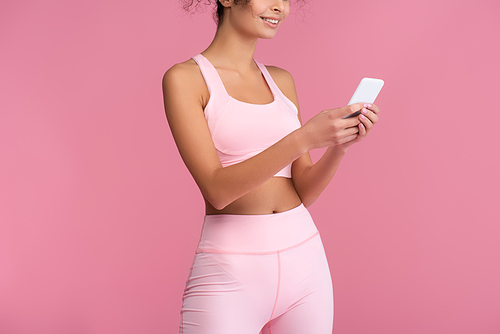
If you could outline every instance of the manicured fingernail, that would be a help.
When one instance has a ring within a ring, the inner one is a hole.
[[[363,121],[364,120],[367,118],[363,115],[360,115],[360,117]]]
[[[366,108],[370,108],[373,106],[371,104],[367,103],[365,103],[364,106]]]
[[[364,108],[360,111],[364,114],[367,114],[368,112],[368,110]]]

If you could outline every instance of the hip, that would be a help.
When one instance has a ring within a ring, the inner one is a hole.
[[[207,252],[212,253],[253,254],[275,253],[299,246],[319,235],[317,228],[310,214],[302,203],[294,208],[286,211],[273,214],[241,215],[231,214],[206,215],[198,248],[197,253]]]

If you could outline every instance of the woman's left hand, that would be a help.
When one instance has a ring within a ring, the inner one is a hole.
[[[350,146],[355,143],[359,142],[366,137],[371,130],[374,124],[378,122],[379,119],[378,114],[380,110],[376,105],[367,103],[361,111],[361,113],[358,117],[361,122],[358,126],[358,135],[352,140],[341,145],[345,148]]]

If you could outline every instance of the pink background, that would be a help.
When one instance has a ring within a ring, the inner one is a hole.
[[[4,334],[177,333],[182,293],[199,236],[203,215],[203,201],[177,152],[164,115],[160,79],[167,68],[204,50],[216,30],[209,14],[185,15],[174,0],[68,1],[2,1],[0,14],[0,333]],[[260,42],[256,56],[259,61],[284,67],[295,76],[304,121],[325,108],[345,105],[362,77],[381,77],[387,82],[377,102],[382,109],[381,120],[365,142],[351,149],[333,182],[310,210],[323,236],[333,278],[335,297],[335,334],[500,333],[499,168],[499,115],[500,3],[496,0],[423,0],[410,2],[391,0],[314,1],[299,15],[291,15],[273,40]]]

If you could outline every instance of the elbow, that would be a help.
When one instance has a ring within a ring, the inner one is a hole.
[[[310,207],[316,200],[319,197],[317,196],[313,196],[305,194],[300,194],[302,193],[297,192],[302,203],[306,208]]]
[[[303,201],[302,203],[305,208],[309,208],[312,203],[306,202]]]
[[[313,204],[315,200],[306,200],[302,201],[302,202],[304,206],[304,207],[308,208]]]
[[[221,194],[209,193],[205,193],[204,196],[205,200],[214,208],[217,210],[221,210],[231,203],[230,201],[226,199]]]
[[[218,181],[218,179],[215,174],[221,170],[222,168],[214,171],[214,174],[212,178],[206,178],[207,182],[205,183],[198,184],[199,187],[206,202],[211,205],[214,209],[218,210],[222,210],[235,200],[235,198],[231,198],[231,194],[228,192],[227,187],[224,187],[222,182]]]
[[[227,203],[220,201],[210,201],[209,199],[209,203],[217,210],[221,210],[225,208],[229,203]]]

